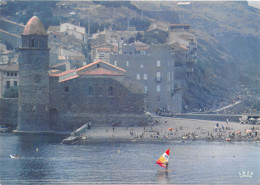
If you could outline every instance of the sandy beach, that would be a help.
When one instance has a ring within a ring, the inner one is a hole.
[[[241,124],[237,122],[230,122],[212,121],[204,120],[186,119],[166,117],[155,117],[155,120],[158,120],[158,124],[152,126],[142,127],[123,127],[117,126],[99,127],[91,126],[91,128],[86,130],[78,135],[81,137],[80,141],[82,142],[106,140],[107,141],[111,140],[132,141],[150,141],[173,140],[194,140],[192,141],[201,140],[209,140],[226,141],[224,142],[233,141],[259,141],[259,125],[255,125]]]

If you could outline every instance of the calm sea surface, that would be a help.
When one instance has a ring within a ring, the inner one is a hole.
[[[63,138],[55,136],[22,136],[3,133],[0,136],[0,185],[13,184],[30,184],[34,185],[39,184],[244,184],[260,184],[260,144],[253,142],[208,142],[204,141],[188,142],[180,142],[176,141],[151,143],[111,142],[100,142],[83,145],[67,145],[59,144]],[[167,173],[163,172],[161,167],[154,163],[167,148],[171,149],[170,153],[169,170],[174,170]],[[252,178],[240,178],[239,172],[244,173],[253,173]],[[17,154],[21,155],[21,159],[10,159],[9,154]]]

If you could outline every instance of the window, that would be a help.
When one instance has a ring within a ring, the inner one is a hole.
[[[10,76],[10,74],[11,73],[7,72],[7,76]]]
[[[160,96],[157,96],[157,101],[160,101]]]
[[[14,81],[14,86],[17,87],[17,81]]]
[[[69,92],[69,86],[65,86],[65,90],[64,88],[65,92]]]
[[[142,65],[141,63],[140,68],[144,68],[143,63]]]
[[[14,76],[13,72],[11,72],[11,76]]]
[[[161,76],[160,72],[157,72],[156,77],[158,78],[162,77]]]
[[[129,61],[126,61],[126,66],[129,66]]]
[[[99,97],[103,96],[103,89],[104,88],[100,87],[98,89],[98,95]]]
[[[137,80],[140,80],[140,74],[137,74]]]
[[[35,47],[35,39],[32,39],[31,42],[31,47]]]
[[[89,96],[93,96],[93,89],[90,85],[88,88],[88,94]]]
[[[157,61],[157,67],[160,67],[160,61]]]
[[[6,81],[6,88],[10,88],[10,81]]]
[[[109,96],[113,96],[113,89],[114,88],[110,87],[108,89],[108,94]]]
[[[147,74],[144,74],[144,80],[147,80]]]
[[[117,66],[117,61],[114,61],[114,65]]]
[[[14,76],[17,76],[17,73],[14,73]]]
[[[160,92],[160,85],[157,85],[156,87],[156,91],[159,92]]]

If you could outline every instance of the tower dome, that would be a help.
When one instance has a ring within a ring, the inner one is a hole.
[[[46,30],[45,32],[44,26],[40,20],[37,16],[33,16],[27,23],[24,29],[23,35],[34,35],[32,34],[41,35],[46,35]]]

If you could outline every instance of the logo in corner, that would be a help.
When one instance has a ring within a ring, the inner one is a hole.
[[[253,172],[247,171],[243,171],[239,172],[240,179],[241,178],[252,178],[253,176]]]

